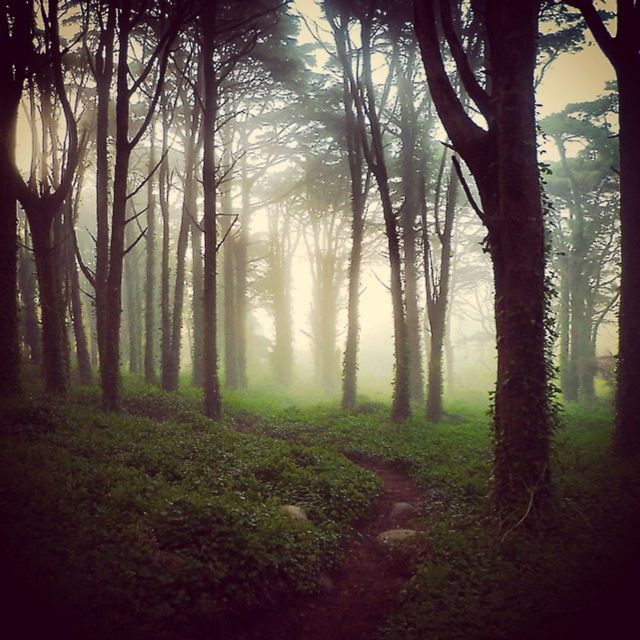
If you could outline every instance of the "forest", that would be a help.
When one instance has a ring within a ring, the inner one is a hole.
[[[6,638],[86,640],[560,640],[634,637],[640,564],[640,0],[3,0],[0,4],[0,550]]]

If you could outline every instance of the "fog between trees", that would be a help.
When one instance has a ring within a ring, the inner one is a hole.
[[[443,394],[484,392],[495,386],[496,311],[498,320],[498,381],[495,410],[499,457],[528,462],[532,448],[538,452],[534,466],[517,472],[535,485],[546,473],[552,367],[559,365],[558,382],[567,400],[593,400],[598,386],[614,384],[615,325],[620,301],[619,142],[627,139],[617,120],[621,102],[615,82],[593,87],[590,99],[578,101],[567,89],[564,109],[555,113],[535,104],[535,89],[543,97],[556,60],[585,47],[585,24],[578,10],[531,1],[510,10],[503,1],[484,13],[462,3],[410,2],[324,2],[72,2],[23,0],[3,9],[3,86],[8,97],[3,108],[3,244],[18,266],[5,269],[7,359],[16,365],[2,381],[7,390],[17,388],[17,359],[38,367],[49,391],[64,395],[72,382],[101,384],[104,409],[118,410],[124,370],[170,391],[191,383],[204,388],[205,413],[216,419],[223,409],[220,388],[245,389],[269,383],[341,399],[346,411],[354,408],[359,394],[392,400],[392,415],[400,421],[415,410],[439,421]],[[628,78],[627,60],[603,44],[620,77]],[[511,469],[501,484],[505,502],[519,492]],[[600,18],[580,3],[601,47]],[[513,33],[520,37],[519,56],[513,54]],[[9,222],[17,199],[18,217]]]

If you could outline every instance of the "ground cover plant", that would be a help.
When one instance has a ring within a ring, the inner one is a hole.
[[[96,411],[96,390],[82,387],[66,406],[35,397],[4,408],[1,455],[2,471],[3,550],[17,576],[17,596],[28,594],[72,631],[102,637],[204,637],[209,633],[240,634],[250,617],[319,588],[319,576],[341,567],[341,547],[356,521],[366,515],[381,487],[377,477],[347,459],[375,459],[403,467],[426,492],[418,517],[427,524],[426,539],[413,556],[411,575],[396,613],[381,632],[380,638],[444,638],[575,637],[580,624],[612,624],[607,612],[622,592],[620,578],[636,550],[640,482],[632,466],[612,462],[609,444],[612,417],[606,404],[592,409],[569,406],[555,440],[553,473],[556,496],[551,520],[534,526],[500,522],[486,510],[491,458],[489,419],[482,407],[460,401],[449,405],[445,420],[435,425],[416,418],[400,425],[389,421],[385,404],[363,401],[353,414],[344,414],[335,403],[297,404],[278,394],[229,395],[226,421],[215,424],[202,415],[196,391],[181,395],[143,390],[133,381],[126,395],[126,413],[117,417]],[[309,523],[294,521],[279,509],[284,504],[300,504],[309,515]]]

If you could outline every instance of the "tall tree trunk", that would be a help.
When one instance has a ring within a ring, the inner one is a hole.
[[[204,379],[203,359],[204,345],[204,314],[203,291],[203,260],[202,243],[203,231],[194,219],[191,230],[192,246],[192,276],[193,298],[193,351],[192,360],[193,364],[192,381],[195,386],[202,387]]]
[[[140,322],[142,317],[140,303],[138,256],[136,247],[125,256],[124,273],[125,277],[124,281],[126,297],[126,316],[128,336],[128,351],[129,373],[136,374],[141,372],[140,360],[141,332]],[[135,239],[130,225],[128,225],[125,232],[126,241],[129,246]]]
[[[162,221],[162,237],[160,282],[161,286],[160,297],[160,342],[161,346],[160,363],[162,385],[165,389],[165,376],[167,376],[170,365],[171,351],[171,327],[170,288],[170,211],[169,198],[171,185],[168,155],[169,115],[167,105],[163,105],[162,159],[159,171],[159,199]]]
[[[207,416],[215,420],[220,418],[222,410],[218,373],[217,318],[217,251],[218,247],[216,199],[215,123],[218,109],[218,85],[214,57],[216,31],[217,0],[212,0],[205,5],[200,21],[202,33],[202,56],[204,88],[203,125],[204,152],[203,157],[204,225],[204,285],[203,289],[204,311],[203,325],[204,411]]]
[[[640,68],[640,55],[635,47],[634,58],[619,65],[617,72],[619,94],[620,146],[620,181],[621,259],[622,263],[620,289],[618,377],[616,404],[615,448],[618,453],[629,457],[640,453],[640,392],[640,317],[640,231],[640,179],[638,175],[640,164],[640,86],[637,79]],[[638,35],[638,28],[636,19],[636,46]]]
[[[2,249],[0,253],[0,363],[0,397],[7,397],[17,392],[20,388],[19,369],[19,329],[17,299],[17,260],[18,254],[17,231],[17,202],[11,174],[15,156],[15,144],[18,98],[13,105],[11,98],[5,95],[0,106],[0,245]]]
[[[409,80],[413,72],[415,53],[415,41],[412,40],[407,53],[408,57],[407,70],[402,64],[398,64],[397,81],[401,115],[400,126],[402,187],[404,198],[401,221],[404,256],[404,272],[406,315],[410,386],[411,399],[420,402],[424,401],[424,388],[420,331],[420,319],[418,299],[418,276],[417,272],[416,225],[420,209],[420,188],[417,181],[420,173],[417,161],[416,141],[418,136],[417,115],[415,110],[414,99]],[[394,39],[396,46],[400,46],[400,36]]]
[[[128,176],[131,147],[128,135],[129,131],[129,94],[128,79],[129,75],[128,58],[131,6],[127,0],[122,3],[118,19],[119,35],[119,46],[117,70],[116,109],[115,157],[113,181],[113,195],[108,263],[109,267],[106,283],[103,330],[104,334],[101,357],[101,377],[104,411],[115,411],[119,409],[121,389],[120,352],[120,335],[122,304],[121,299],[125,246]]]
[[[351,246],[348,271],[348,288],[347,333],[343,359],[342,382],[342,407],[346,410],[352,410],[356,407],[357,387],[358,354],[360,331],[359,309],[361,278],[362,246],[364,230],[364,215],[367,187],[363,177],[363,154],[359,124],[355,111],[354,96],[356,89],[351,57],[347,50],[348,26],[344,16],[339,20],[331,11],[331,4],[324,4],[331,23],[339,59],[342,66],[342,93],[345,118],[345,130],[350,179],[351,199]]]
[[[368,163],[378,185],[382,207],[388,246],[390,266],[390,283],[394,324],[394,343],[395,375],[392,405],[392,419],[403,420],[411,415],[409,380],[410,380],[408,340],[402,276],[402,260],[395,212],[392,205],[387,168],[385,161],[381,127],[378,117],[372,78],[371,59],[371,42],[372,16],[368,15],[362,22],[363,76],[366,89],[367,113],[370,125],[372,142],[371,149],[365,154]],[[363,147],[368,143],[363,140]]]
[[[273,214],[270,218],[269,235],[269,242],[270,246],[269,257],[270,272],[269,274],[271,291],[273,298],[273,309],[275,329],[275,341],[272,355],[276,382],[286,388],[292,385],[293,372],[293,336],[290,293],[291,261],[292,247],[288,221],[286,217],[281,228],[278,223],[277,218]]]
[[[251,208],[250,196],[251,192],[251,182],[248,172],[246,153],[241,159],[241,174],[240,178],[241,194],[240,229],[235,243],[236,291],[235,305],[236,317],[236,324],[235,328],[237,348],[238,388],[246,389],[248,384],[247,369],[247,333],[248,311],[248,254]],[[241,126],[241,132],[245,146],[248,141],[245,130]]]
[[[155,307],[156,302],[155,295],[156,273],[155,257],[156,247],[156,197],[154,192],[155,178],[152,174],[156,166],[155,141],[155,124],[151,130],[148,170],[150,175],[147,186],[147,232],[145,237],[146,247],[145,280],[145,334],[144,357],[144,373],[146,384],[152,384],[156,381],[155,360],[156,330]]]
[[[60,247],[55,244],[53,229],[54,220],[50,213],[38,209],[26,211],[30,224],[38,281],[41,308],[42,334],[43,376],[47,390],[55,393],[64,394],[68,391],[69,379],[69,362],[65,318],[65,308],[62,287],[63,278],[61,269]]]
[[[569,284],[570,278],[568,261],[565,257],[562,261],[560,272],[560,295],[559,316],[558,320],[559,324],[559,350],[560,384],[564,399],[569,402],[577,400],[577,387],[574,383],[570,372],[571,336],[570,329],[571,307],[571,296]]]
[[[97,104],[96,123],[96,218],[97,222],[95,286],[95,332],[99,357],[101,387],[103,391],[103,407],[108,407],[104,392],[106,383],[107,335],[106,327],[108,300],[107,282],[109,271],[109,198],[111,175],[109,164],[109,114],[111,107],[111,85],[114,67],[114,46],[116,19],[116,6],[110,3],[104,30],[100,31],[99,52],[95,59]]]
[[[79,278],[74,249],[69,238],[73,237],[74,211],[71,201],[67,200],[64,211],[66,232],[65,251],[67,277],[69,284],[70,309],[76,348],[76,354],[78,365],[79,382],[83,385],[91,385],[93,378],[87,338],[84,321],[84,313]]]
[[[32,254],[32,249],[28,248],[29,244],[28,233],[25,228],[23,244],[24,248],[20,251],[18,276],[24,329],[24,340],[28,350],[30,364],[39,365],[41,361],[41,352],[40,335],[36,304],[37,294],[35,266]]]
[[[509,0],[494,0],[484,6],[488,60],[491,76],[490,94],[476,79],[455,32],[448,3],[434,0],[415,3],[416,27],[432,98],[454,147],[464,159],[475,178],[483,209],[477,211],[488,229],[488,245],[493,263],[498,364],[494,412],[494,502],[498,510],[509,512],[526,504],[528,512],[543,504],[550,489],[549,456],[550,415],[545,347],[545,239],[536,149],[534,75],[540,0],[528,0],[514,3]],[[450,47],[456,55],[456,64],[467,93],[487,119],[488,129],[482,129],[467,114],[446,74],[438,37],[435,9],[438,4],[442,10],[440,23]]]
[[[235,305],[237,296],[236,289],[235,267],[236,249],[233,234],[233,220],[231,182],[231,137],[226,130],[225,135],[223,155],[224,181],[221,187],[221,208],[223,217],[222,232],[224,238],[223,247],[223,319],[225,384],[227,388],[238,389],[237,345],[236,322],[237,311]],[[227,130],[229,125],[224,128]]]
[[[447,313],[449,302],[452,251],[451,242],[458,186],[458,178],[452,166],[447,190],[444,223],[439,220],[438,206],[441,178],[440,174],[437,186],[434,227],[440,244],[439,275],[435,279],[435,266],[429,258],[432,253],[429,242],[425,211],[422,216],[422,228],[425,257],[424,264],[428,318],[430,329],[430,339],[426,415],[430,421],[441,421],[443,412],[443,353],[447,323]]]

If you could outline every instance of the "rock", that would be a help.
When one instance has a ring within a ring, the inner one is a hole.
[[[401,519],[408,519],[413,516],[416,512],[416,508],[411,504],[407,502],[397,502],[393,504],[390,513],[390,519],[394,520]]]
[[[410,529],[392,529],[380,533],[376,538],[379,543],[384,546],[392,546],[403,543],[408,540],[418,535],[418,531]]]
[[[304,509],[298,506],[294,505],[282,505],[280,508],[281,510],[292,518],[299,521],[308,522],[309,520]]]

